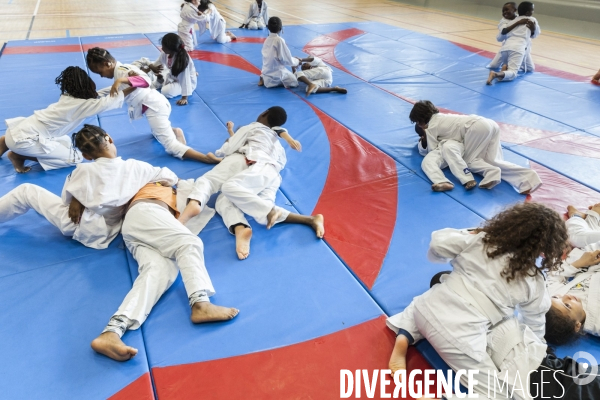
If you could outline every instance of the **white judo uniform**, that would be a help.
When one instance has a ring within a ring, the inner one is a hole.
[[[148,83],[149,87],[144,88],[139,87],[124,98],[129,108],[129,116],[131,120],[138,119],[145,115],[150,126],[153,135],[157,140],[165,149],[168,154],[181,159],[190,147],[178,141],[173,131],[169,118],[171,111],[171,106],[167,98],[156,90],[151,88],[152,80],[145,73],[135,66],[123,64],[117,61],[114,71],[114,79],[127,78],[130,71],[134,71],[136,73]],[[119,89],[122,90],[130,86],[122,84]]]
[[[189,2],[185,2],[182,7],[180,13],[181,21],[178,25],[178,34],[182,40],[187,51],[193,51],[197,43],[196,34],[194,30],[194,26],[197,22],[199,27],[205,26],[206,22],[206,18],[204,15],[200,15],[196,6]]]
[[[589,251],[594,251],[600,249],[600,243],[595,243],[587,246],[582,249],[577,248],[573,249],[567,258],[562,264],[562,270],[550,273],[547,277],[547,285],[550,296],[563,296],[567,294],[575,296],[581,301],[586,317],[583,329],[585,332],[600,337],[600,265],[582,268],[576,268],[571,264],[580,259],[584,252]]]
[[[161,74],[163,77],[163,81],[162,85],[155,84],[155,88],[161,92],[166,98],[171,98],[179,96],[191,96],[196,88],[197,86],[197,75],[194,63],[190,57],[186,54],[189,59],[188,66],[176,76],[172,74],[172,66],[175,60],[176,54],[171,58],[166,54],[162,52],[156,61],[151,64],[154,66],[162,66],[163,68]]]
[[[541,32],[539,24],[534,17],[519,16],[514,21],[508,21],[512,24],[523,19],[529,19],[535,22],[535,32],[532,34],[530,29],[525,25],[519,25],[505,35],[506,37],[500,51],[500,64],[506,64],[508,69],[505,71],[505,75],[503,79],[497,78],[501,81],[510,81],[515,79],[520,68],[523,64],[526,73],[529,66],[534,67],[532,60],[527,61],[526,56],[530,53],[531,39],[536,38]],[[524,60],[526,61],[524,65]]]
[[[124,100],[123,93],[119,92],[118,96],[112,97],[108,95],[95,99],[80,99],[67,95],[61,95],[58,102],[49,105],[46,109],[34,111],[34,114],[26,118],[20,117],[5,120],[7,130],[5,134],[6,144],[9,149],[19,155],[37,158],[41,166],[46,170],[57,169],[72,166],[82,161],[81,153],[73,148],[70,135],[76,127],[82,123],[85,119],[105,111],[121,107]]]
[[[489,119],[474,115],[465,115],[443,114],[438,113],[433,115],[426,130],[427,140],[427,155],[423,161],[425,165],[424,171],[434,183],[447,182],[440,168],[440,156],[448,163],[452,172],[463,183],[473,179],[471,173],[481,173],[484,177],[480,185],[488,184],[492,186],[499,183],[501,179],[509,183],[520,193],[527,191],[533,191],[541,185],[541,181],[537,173],[531,169],[519,166],[504,160],[500,143],[500,131],[497,123]],[[463,148],[455,144],[445,145],[450,140],[463,144]],[[419,150],[422,155],[424,150],[419,142]],[[435,152],[441,143],[442,148],[439,152]],[[430,159],[426,159],[432,151],[434,154]]]
[[[513,345],[521,341],[527,345],[532,341],[542,344],[545,331],[545,314],[552,303],[546,289],[543,274],[518,278],[508,282],[501,275],[508,262],[508,256],[489,259],[483,242],[484,232],[473,234],[467,231],[448,228],[433,232],[428,257],[433,262],[450,262],[453,267],[452,273],[444,277],[441,284],[436,285],[422,295],[415,297],[410,305],[402,312],[387,319],[387,326],[396,332],[401,331],[408,332],[414,341],[427,339],[445,362],[454,370],[480,370],[474,377],[480,383],[473,388],[480,398],[489,399],[487,390],[488,372],[492,375],[503,368],[509,370],[525,367],[511,362],[511,356],[501,349],[514,350]],[[514,316],[515,310],[520,312],[523,324],[530,330],[527,334],[522,330],[524,336],[505,332],[515,332],[514,327],[504,326],[504,321]],[[525,356],[527,360],[527,371],[538,368],[545,354],[545,347],[537,348]],[[505,330],[499,337],[491,338],[488,332],[492,327]],[[509,399],[501,393],[496,393],[495,399]],[[466,387],[467,381],[465,376],[462,382]]]
[[[259,223],[263,225],[267,225],[267,215],[273,209],[276,192],[281,182],[279,173],[286,163],[285,152],[279,142],[279,138],[276,132],[260,123],[255,122],[241,128],[214,154],[225,158],[211,170],[195,181],[194,187],[189,197],[200,202],[201,207],[205,206],[211,196],[219,191],[223,192],[217,203],[216,207],[228,228],[239,223],[249,226],[240,211],[252,217]],[[275,206],[282,213],[275,223],[283,222],[289,214],[288,210]]]
[[[72,237],[86,246],[97,249],[105,249],[119,232],[126,205],[141,187],[150,182],[171,181],[177,177],[167,168],[154,167],[147,163],[131,159],[125,161],[118,157],[113,159],[100,158],[91,163],[80,163],[67,178],[62,191],[62,198],[38,186],[30,184],[21,184],[0,199],[0,223],[8,221],[32,209],[39,213],[60,230],[63,235]],[[78,225],[73,224],[68,215],[69,205],[73,197],[86,207]]]
[[[226,34],[226,22],[217,9],[213,4],[208,4],[208,10],[204,12],[205,17],[208,24],[208,29],[210,32],[211,38],[221,44],[231,42],[232,38]],[[206,30],[206,23],[198,23],[198,36],[201,36]]]
[[[263,0],[261,8],[260,9],[258,5],[255,0],[250,4],[248,14],[244,24],[247,25],[247,29],[255,30],[260,29],[264,29],[268,24],[268,18],[269,20],[268,11],[268,7],[266,1]]]
[[[531,56],[531,43],[527,50],[522,64],[520,68],[522,70],[525,72],[534,72],[535,66]],[[502,35],[502,30],[512,24],[514,20],[509,20],[502,18],[498,25],[498,33],[496,39],[499,42],[503,43],[507,39],[507,35]],[[491,69],[495,69],[499,68],[502,64],[502,55],[500,50],[498,52],[490,63],[485,67]]]
[[[586,217],[585,219],[575,216],[569,218],[566,222],[569,238],[570,241],[573,246],[583,248],[590,245],[600,246],[600,215],[596,212],[592,210],[585,210]]]
[[[279,34],[270,33],[263,45],[262,52],[263,63],[261,72],[261,76],[265,87],[270,88],[282,85],[287,88],[296,87],[299,85],[296,77],[287,67],[295,67],[299,65],[299,60],[291,55],[291,53],[284,40]]]
[[[309,63],[312,68],[305,70],[298,69],[295,74],[296,78],[305,77],[315,84],[316,86],[312,93],[314,93],[320,88],[326,88],[331,87],[333,82],[332,69],[318,57],[314,57],[313,61]],[[308,92],[308,86],[307,89]]]
[[[103,332],[110,331],[121,335],[128,329],[137,329],[143,324],[155,304],[174,282],[180,271],[187,294],[190,307],[197,302],[208,301],[215,292],[204,262],[203,251],[203,242],[186,227],[179,222],[171,212],[159,204],[141,202],[135,204],[128,210],[123,223],[122,231],[125,244],[138,263],[138,276],[129,292]],[[176,179],[166,184],[176,184]]]

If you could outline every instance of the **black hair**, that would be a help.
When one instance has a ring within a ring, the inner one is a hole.
[[[267,26],[268,28],[271,33],[279,33],[282,29],[283,25],[281,19],[278,17],[274,16],[269,18]]]
[[[431,288],[435,285],[441,283],[441,280],[442,276],[451,274],[453,272],[451,271],[442,271],[440,272],[439,272],[433,276],[430,282],[430,288]]]
[[[532,2],[526,1],[522,1],[518,6],[517,11],[519,15],[519,16],[523,16],[528,12],[532,10],[534,5]]]
[[[545,316],[546,321],[545,328],[545,338],[548,343],[559,346],[574,342],[583,336],[583,328],[578,333],[576,330],[577,321],[565,315],[553,307],[551,307]]]
[[[211,4],[213,3],[209,0],[200,0],[198,7],[198,10],[202,12],[206,11],[208,8],[210,3]]]
[[[439,110],[435,107],[431,101],[426,100],[422,100],[415,103],[409,115],[411,122],[419,124],[428,124],[430,120],[433,115],[439,113]]]
[[[190,61],[187,51],[185,49],[184,44],[178,34],[172,33],[168,33],[161,38],[160,42],[162,47],[167,49],[172,52],[175,52],[173,63],[171,69],[172,75],[176,76],[178,75],[187,68]]]
[[[420,137],[425,137],[426,135],[426,134],[425,130],[418,125],[415,125],[415,131],[419,136]]]
[[[504,4],[504,6],[509,5],[511,5],[516,11],[517,9],[517,3],[515,2],[508,2]]]
[[[105,138],[109,135],[101,128],[94,125],[85,124],[81,130],[72,134],[72,141],[73,147],[79,148],[80,152],[93,158],[108,145]]]
[[[271,127],[284,125],[287,120],[287,114],[285,110],[281,107],[277,106],[273,106],[268,109],[267,119],[270,126]]]
[[[59,86],[62,95],[66,94],[79,99],[93,99],[98,97],[96,90],[96,86],[94,82],[84,70],[76,66],[71,66],[63,70],[59,76],[55,80],[55,84]]]
[[[94,65],[98,65],[105,62],[116,62],[115,58],[106,50],[98,47],[95,47],[88,50],[86,57],[86,62],[89,68]]]

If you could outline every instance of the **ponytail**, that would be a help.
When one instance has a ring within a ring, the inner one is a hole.
[[[175,53],[171,70],[172,75],[177,76],[186,69],[191,61],[183,43],[181,39],[177,34],[173,33],[169,33],[161,38],[161,46],[167,49],[171,52]]]

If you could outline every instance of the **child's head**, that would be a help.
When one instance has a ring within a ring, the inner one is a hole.
[[[510,20],[512,20],[516,18],[517,8],[517,4],[514,2],[508,2],[503,5],[502,10],[502,14],[503,18]]]
[[[273,17],[269,18],[267,26],[270,32],[273,33],[278,33],[282,31],[283,25],[281,19],[278,17]]]
[[[200,0],[198,6],[197,6],[199,11],[202,12],[206,11],[209,7],[210,4],[212,4],[210,0]]]
[[[532,2],[526,1],[522,1],[518,6],[518,12],[519,16],[532,16],[534,12],[534,5]]]
[[[486,233],[483,241],[486,247],[488,257],[493,258],[508,256],[508,264],[501,274],[509,283],[512,279],[533,276],[537,273],[536,259],[542,255],[541,270],[552,271],[558,269],[562,261],[563,251],[568,237],[564,221],[557,212],[544,205],[536,203],[519,203],[501,212],[489,220],[485,222],[481,230]]]
[[[55,83],[59,86],[62,94],[66,94],[79,99],[93,99],[98,97],[96,90],[96,86],[94,82],[84,70],[79,67],[71,66],[63,70],[59,76],[55,79]]]
[[[575,297],[567,294],[561,297],[557,296],[552,298],[552,304],[550,309],[546,314],[546,328],[545,339],[550,343],[554,345],[563,345],[572,342],[580,337],[583,333],[582,328],[585,322],[586,314],[583,308],[581,301]]]
[[[265,125],[269,127],[281,126],[284,125],[287,120],[287,114],[285,110],[281,107],[277,106],[273,106],[265,111],[258,116],[257,122],[263,123]]]
[[[111,137],[101,128],[97,126],[85,124],[81,130],[72,134],[72,142],[73,146],[79,149],[86,160],[93,160],[102,157],[116,157],[117,153],[116,147]]]
[[[89,69],[93,72],[98,74],[102,77],[111,79],[114,78],[114,69],[116,66],[116,61],[114,57],[106,50],[98,47],[95,47],[88,50],[86,57],[86,62]]]
[[[160,39],[163,52],[170,56],[176,56],[171,67],[171,71],[174,76],[176,76],[186,69],[190,61],[186,50],[184,44],[179,35],[172,33],[168,33]]]
[[[259,7],[262,6],[263,0],[256,0],[256,2]]]
[[[433,103],[427,100],[423,100],[416,102],[409,115],[410,120],[418,125],[423,126],[428,124],[430,120],[433,115],[439,113],[439,111],[433,104]]]

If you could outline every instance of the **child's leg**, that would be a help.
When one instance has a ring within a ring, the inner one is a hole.
[[[98,352],[118,361],[128,360],[137,354],[137,350],[126,345],[121,340],[124,333],[130,329],[137,329],[142,325],[156,303],[169,288],[176,279],[179,273],[176,265],[173,261],[166,258],[151,248],[126,242],[138,264],[139,275],[134,282],[133,287],[128,293],[115,314],[111,318],[108,324],[101,334],[91,344],[93,349]]]
[[[476,184],[472,174],[463,158],[464,150],[464,146],[463,144],[453,140],[447,140],[442,146],[441,152],[443,158],[448,165],[453,175],[468,189],[472,189]]]
[[[199,178],[194,182],[194,186],[188,198],[188,203],[185,209],[181,214],[179,219],[181,223],[185,225],[191,218],[199,214],[206,204],[212,195],[220,191],[223,184],[229,179],[238,173],[248,168],[246,161],[245,156],[239,153],[235,153],[226,157],[212,169]]]
[[[268,225],[284,219],[285,210],[277,208],[275,214],[269,215],[274,208],[272,199],[266,200],[258,195],[269,187],[278,187],[280,183],[280,176],[274,166],[262,163],[256,163],[245,170],[237,174],[222,185],[221,191],[226,197],[244,213],[251,216],[259,223],[264,225]]]
[[[180,271],[192,311],[191,320],[195,323],[229,320],[237,315],[238,309],[217,306],[210,304],[209,297],[215,293],[213,286],[204,263],[203,250],[203,244],[200,238],[191,233],[184,225],[177,221],[167,209],[156,204],[148,203],[140,203],[133,206],[127,213],[123,227],[123,236],[127,243],[134,243],[152,248],[166,258],[175,259]]]
[[[518,73],[518,71],[523,61],[525,54],[521,52],[509,51],[508,54],[507,69],[505,72],[501,72],[497,73],[496,78],[500,81],[511,81],[515,79]]]
[[[567,229],[569,237],[569,241],[576,247],[584,247],[588,245],[600,242],[600,230],[595,229],[591,226],[590,222],[594,223],[595,216],[589,214],[585,219],[575,216],[570,217],[566,222]]]
[[[523,63],[524,63],[526,73],[527,72],[534,72],[535,70],[535,65],[532,58],[531,53],[531,46],[530,46],[526,53]]]
[[[187,151],[191,148],[178,140],[169,120],[171,109],[170,103],[165,99],[159,106],[158,112],[149,108],[145,113],[145,114],[154,136],[165,149],[167,153],[175,157],[182,159]]]
[[[194,50],[195,45],[194,41],[195,42],[194,38],[195,34],[193,31],[186,31],[178,30],[178,35],[182,40],[183,43],[186,50],[186,51],[190,51]]]
[[[454,186],[445,176],[442,171],[442,169],[448,166],[441,153],[441,149],[439,148],[428,153],[424,158],[421,165],[423,171],[432,182],[432,190],[437,191],[441,191],[452,190]]]
[[[486,66],[486,68],[491,69],[495,69],[499,68],[502,63],[501,58],[501,54],[499,51],[494,57],[490,63]]]
[[[8,146],[6,144],[6,139],[5,135],[4,135],[0,137],[0,157],[7,151],[9,150]]]
[[[176,81],[173,81],[169,83],[164,85],[163,85],[161,89],[161,93],[167,98],[173,98],[181,95],[182,91],[180,83]]]
[[[33,209],[48,220],[51,224],[57,227],[64,236],[73,236],[77,227],[70,219],[68,215],[68,206],[64,205],[61,198],[43,188],[32,184],[26,183],[19,186],[0,198],[0,223],[9,221],[25,213],[30,209]]]
[[[265,27],[266,27],[263,19],[259,17],[257,20],[257,25],[258,29],[265,29]]]
[[[257,19],[253,18],[249,21],[247,28],[247,29],[254,30],[255,30],[259,29],[258,24],[258,23]]]
[[[282,83],[285,88],[294,88],[298,86],[298,80],[294,74],[290,71],[284,68],[281,72],[282,77],[281,79]]]
[[[310,216],[302,215],[293,213],[289,213],[283,222],[287,223],[308,225],[314,230],[317,237],[319,238],[323,238],[325,233],[324,222],[324,218],[322,214],[317,214]]]
[[[252,236],[252,230],[242,211],[238,208],[226,197],[221,193],[217,198],[215,205],[216,210],[222,218],[225,225],[231,234],[235,235],[236,239],[236,251],[238,258],[242,260],[248,258],[250,251],[250,243]]]
[[[80,151],[73,148],[71,139],[66,135],[50,140],[43,146],[38,141],[32,142],[22,142],[16,143],[13,139],[11,134],[8,132],[4,135],[6,147],[11,150],[7,156],[13,165],[16,171],[21,173],[28,172],[31,168],[23,166],[26,160],[39,162],[42,167],[46,170],[58,169],[73,166],[82,161],[82,157]]]

